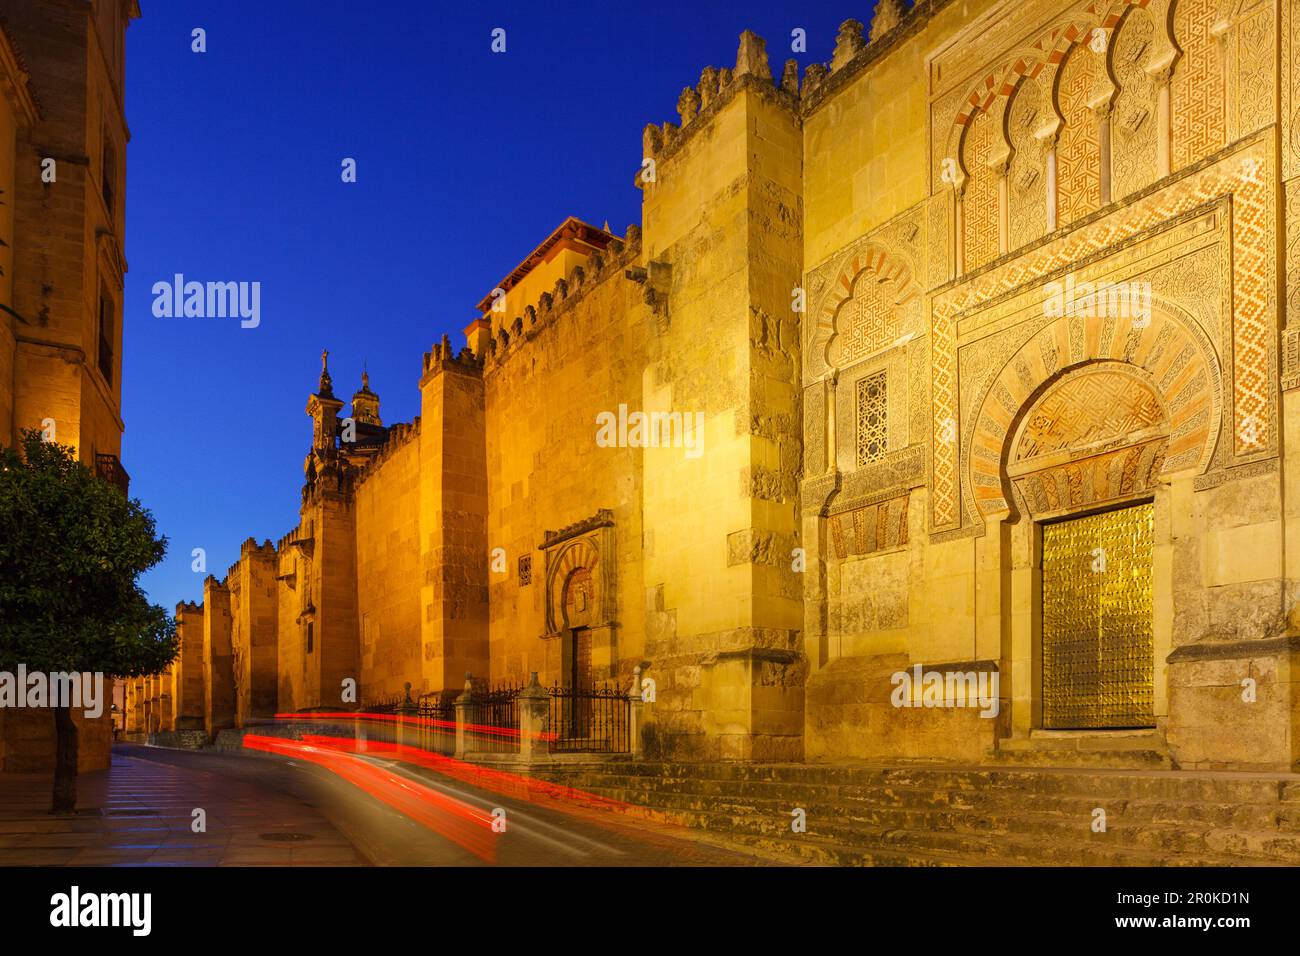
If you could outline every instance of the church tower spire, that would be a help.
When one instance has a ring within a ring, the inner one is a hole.
[[[322,367],[317,392],[309,396],[306,412],[313,420],[313,450],[334,449],[338,426],[337,416],[344,403],[335,397],[332,390],[332,382],[328,370],[328,351],[324,350],[321,355]]]

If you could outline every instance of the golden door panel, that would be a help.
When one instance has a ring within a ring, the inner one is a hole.
[[[1048,729],[1131,728],[1155,726],[1152,703],[1154,667],[1152,581],[1153,505],[1145,504],[1045,525],[1042,530],[1042,682],[1043,726]]]

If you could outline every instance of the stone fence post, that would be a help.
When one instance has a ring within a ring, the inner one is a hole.
[[[549,744],[544,740],[540,739],[540,735],[545,731],[550,709],[550,692],[538,681],[538,674],[535,670],[531,675],[529,684],[520,691],[517,698],[520,737],[519,754],[521,761],[528,763],[549,756]]]
[[[465,737],[465,729],[469,720],[472,697],[472,674],[467,671],[465,677],[465,683],[463,693],[455,700],[455,758],[463,760],[466,752]]]
[[[399,748],[414,738],[408,725],[410,716],[416,713],[417,709],[411,697],[411,682],[404,682],[404,699],[397,707],[395,713],[395,743]]]
[[[641,692],[641,668],[639,664],[633,667],[632,686],[629,693],[629,753],[631,758],[635,760],[642,758],[642,727],[644,718],[643,711],[644,703]]]

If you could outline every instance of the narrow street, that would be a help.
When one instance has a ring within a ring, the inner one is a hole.
[[[471,808],[486,816],[504,810],[505,833],[481,828],[489,853],[475,853],[315,763],[279,757],[178,751],[118,743],[111,769],[79,776],[79,815],[66,818],[49,816],[50,778],[46,775],[0,776],[0,866],[207,866],[222,865],[325,866],[481,866],[733,866],[764,865],[765,860],[698,841],[690,832],[648,822],[575,816],[478,789],[423,768],[411,768],[383,758],[351,757],[381,768],[419,792],[435,794],[449,806]],[[206,832],[193,832],[196,809],[205,814]]]

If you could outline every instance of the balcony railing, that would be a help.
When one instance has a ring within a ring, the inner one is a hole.
[[[114,485],[121,490],[124,495],[128,495],[129,476],[117,456],[111,454],[97,453],[95,457],[95,472],[96,476]]]

